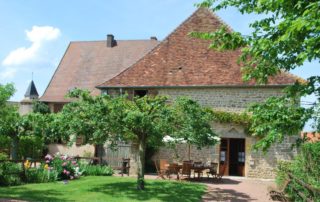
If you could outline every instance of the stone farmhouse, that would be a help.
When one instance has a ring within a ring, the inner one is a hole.
[[[208,49],[210,41],[192,38],[187,34],[193,31],[208,32],[216,29],[225,23],[210,10],[201,8],[196,11],[162,41],[158,41],[154,36],[148,40],[116,40],[113,35],[108,35],[105,41],[71,42],[65,53],[44,94],[39,100],[48,104],[53,112],[61,110],[62,106],[71,101],[64,97],[67,92],[74,88],[81,88],[90,90],[94,96],[103,93],[114,95],[126,93],[131,97],[149,95],[167,95],[174,99],[179,96],[187,96],[197,101],[201,104],[216,109],[235,112],[242,112],[250,103],[261,102],[271,96],[280,96],[285,87],[295,82],[298,78],[288,73],[283,73],[271,79],[267,85],[258,85],[253,82],[243,82],[241,76],[241,68],[237,62],[240,51],[230,51],[220,52]],[[288,139],[283,143],[272,147],[266,155],[251,150],[251,145],[255,143],[256,139],[246,134],[242,125],[213,123],[213,127],[222,139],[220,144],[199,150],[192,146],[188,152],[189,145],[178,145],[176,151],[164,147],[152,155],[152,159],[168,159],[172,161],[178,161],[187,160],[189,151],[191,159],[204,162],[211,161],[218,162],[222,165],[226,165],[225,175],[230,175],[263,178],[274,178],[274,169],[278,160],[284,160],[291,159],[295,152],[290,149],[292,139]],[[110,162],[117,158],[128,157],[132,158],[131,169],[135,170],[135,144],[130,145],[119,145],[119,152],[111,151],[106,144],[103,153],[105,159]],[[60,144],[52,144],[49,151],[53,153],[58,151],[82,156],[84,153],[93,152],[93,145],[79,146],[75,145],[70,148]]]

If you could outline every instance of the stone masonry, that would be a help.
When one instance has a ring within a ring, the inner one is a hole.
[[[197,101],[201,104],[216,109],[228,111],[243,111],[246,107],[255,102],[261,102],[271,96],[280,96],[282,93],[282,88],[224,88],[207,88],[163,89],[159,90],[159,95],[169,95],[172,100],[180,96],[185,96]],[[276,165],[279,160],[291,160],[296,152],[290,149],[291,145],[295,141],[295,137],[286,139],[283,143],[271,147],[268,153],[256,152],[252,150],[252,145],[258,140],[246,134],[243,127],[239,125],[231,124],[213,123],[213,130],[223,138],[245,138],[245,176],[255,178],[274,178]],[[175,149],[166,147],[161,148],[158,153],[154,157],[154,159],[168,159],[173,162],[181,162],[184,160],[188,160],[188,153],[189,149],[187,144],[180,144]],[[195,146],[191,146],[191,159],[196,161],[209,162],[207,161],[219,162],[219,145],[215,145],[198,150]]]

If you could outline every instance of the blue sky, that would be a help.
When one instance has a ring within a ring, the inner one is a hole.
[[[33,0],[24,1],[18,0],[0,0],[0,21],[1,33],[0,42],[1,46],[0,53],[0,84],[11,82],[15,84],[17,91],[12,100],[18,101],[22,99],[28,84],[31,79],[32,72],[34,72],[34,80],[40,95],[42,95],[54,72],[70,41],[74,41],[85,40],[85,41],[105,39],[106,35],[110,33],[114,34],[116,39],[147,39],[151,36],[156,36],[161,40],[177,27],[178,25],[195,11],[194,3],[199,2],[195,0],[188,1],[184,0],[124,0],[120,1],[116,0],[57,0],[53,1]],[[243,16],[233,8],[216,13],[236,31],[246,34],[250,32],[248,25],[250,22],[260,16],[250,15]],[[319,74],[317,70],[319,63],[307,63],[304,67],[293,71],[296,75],[305,78],[309,76]],[[306,98],[307,101],[313,98]]]

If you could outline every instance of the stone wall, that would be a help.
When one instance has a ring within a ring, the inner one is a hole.
[[[204,106],[212,107],[216,109],[228,111],[240,111],[244,109],[249,105],[257,102],[261,102],[272,96],[278,96],[282,95],[282,88],[278,87],[263,87],[259,88],[255,87],[217,87],[213,88],[175,88],[159,89],[159,95],[168,95],[173,100],[180,96],[185,96],[197,101]]]
[[[245,139],[245,170],[244,172],[246,177],[271,179],[275,177],[275,170],[278,160],[289,160],[293,158],[297,151],[290,149],[291,145],[295,141],[295,137],[288,138],[281,144],[276,145],[271,147],[268,153],[264,154],[261,152],[255,152],[252,150],[252,146],[256,141],[256,139],[252,137],[246,135],[242,126],[233,124],[229,124],[213,123],[213,127],[217,133],[223,138],[241,138]],[[159,152],[152,158],[157,159],[167,159],[171,162],[180,162],[180,163],[184,160],[189,160],[189,145],[185,144],[179,144],[176,148],[164,147],[160,148]],[[215,162],[219,162],[219,152],[220,146],[216,145],[214,146],[206,147],[199,150],[194,146],[191,146],[190,151],[190,159],[196,161],[208,162],[209,161]]]
[[[55,144],[49,144],[48,147],[48,153],[53,155],[59,152],[61,154],[66,154],[70,156],[81,156],[81,157],[90,155],[91,156],[93,157],[94,155],[94,147],[95,146],[86,144],[88,145],[76,146],[74,143],[72,146],[68,146],[64,144],[57,144],[53,143]]]

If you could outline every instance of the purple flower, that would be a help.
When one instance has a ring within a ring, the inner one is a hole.
[[[67,174],[68,171],[65,169],[63,171],[64,174]]]
[[[72,161],[72,164],[75,165],[78,163],[76,161]]]
[[[65,162],[61,165],[63,166],[67,166],[67,162]]]
[[[71,173],[68,171],[67,170],[66,175],[69,175]]]

